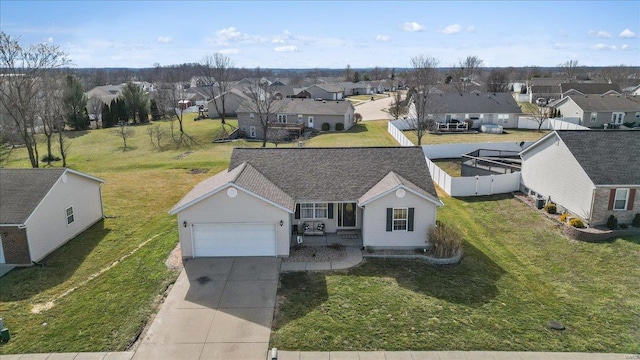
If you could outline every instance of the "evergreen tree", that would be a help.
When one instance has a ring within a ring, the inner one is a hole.
[[[162,116],[161,116],[157,103],[155,99],[152,99],[150,102],[150,112],[153,120],[156,121],[160,120]]]
[[[68,125],[76,130],[83,130],[89,127],[90,123],[86,108],[88,99],[79,80],[74,75],[67,75],[66,80],[66,85],[64,93],[63,103],[66,121]]]
[[[128,123],[128,116],[127,112],[126,105],[123,99],[119,98],[116,101],[116,111],[118,123],[122,122],[127,123]]]
[[[103,128],[109,128],[113,126],[114,124],[111,111],[108,104],[103,104],[102,111],[101,110],[102,118],[102,124]]]
[[[149,121],[149,116],[148,112],[146,108],[143,107],[138,110],[138,116],[140,123],[148,123]]]
[[[148,98],[144,91],[141,87],[137,85],[132,82],[130,82],[125,85],[120,98],[124,101],[127,115],[127,118],[132,120],[135,124],[137,116],[139,120],[140,111],[144,111],[148,115]]]

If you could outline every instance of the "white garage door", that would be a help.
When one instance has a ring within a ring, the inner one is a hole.
[[[251,224],[229,223],[217,223],[213,224],[193,224],[193,233],[194,257],[248,256],[276,256],[276,235],[275,224]]]

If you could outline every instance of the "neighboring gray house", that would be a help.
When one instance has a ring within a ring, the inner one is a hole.
[[[340,123],[344,125],[344,130],[347,130],[356,124],[353,118],[354,112],[354,108],[351,102],[342,100],[336,101],[317,100],[300,98],[290,98],[275,101],[271,108],[275,110],[273,117],[270,121],[270,127],[277,128],[281,128],[300,131],[305,128],[321,130],[323,123],[328,123],[331,130],[335,130],[336,124]],[[238,116],[238,126],[242,130],[251,138],[263,139],[264,135],[259,116],[253,112],[252,100],[243,103],[237,110]]]
[[[452,93],[437,93],[433,95],[437,104],[435,120],[441,123],[448,123],[455,119],[462,123],[465,120],[472,120],[474,123],[473,128],[478,127],[483,124],[494,124],[502,126],[505,128],[517,128],[518,124],[518,119],[522,112],[513,97],[511,93],[468,93],[464,94]]]
[[[522,161],[521,181],[525,191],[534,196],[540,196],[553,202],[575,215],[583,219],[592,226],[605,224],[610,215],[614,215],[620,224],[629,224],[636,213],[640,212],[640,196],[636,196],[640,185],[640,156],[634,156],[633,151],[638,151],[640,144],[640,132],[619,130],[574,130],[570,131],[556,131],[548,134],[520,153]]]
[[[552,99],[560,99],[562,96],[561,80],[554,78],[531,78],[527,83],[527,92],[529,95],[529,103],[535,103],[537,99],[542,98],[548,101]]]
[[[364,95],[372,94],[373,92],[370,84],[366,82],[360,82],[356,83],[350,82],[341,82],[336,84],[344,88],[344,92],[345,96]]]
[[[561,83],[562,97],[573,95],[620,95],[621,91],[620,86],[616,84],[602,83]]]
[[[103,211],[101,193],[101,185],[104,180],[74,170],[62,168],[32,169],[3,169],[0,173],[0,264],[19,266],[28,266],[43,259],[47,255],[73,238],[103,218]]]
[[[182,256],[186,258],[228,256],[289,256],[289,250],[308,223],[320,228],[318,235],[345,231],[360,233],[363,247],[403,249],[422,248],[427,246],[429,227],[436,222],[436,208],[442,204],[433,185],[422,149],[418,147],[379,147],[375,148],[237,148],[233,150],[229,168],[198,184],[170,210],[170,214],[178,214],[177,219]]]
[[[316,84],[306,88],[305,90],[310,93],[313,99],[336,100],[341,100],[344,96],[345,90],[342,86],[333,84]]]
[[[112,100],[117,99],[122,92],[126,84],[125,83],[117,85],[111,85],[99,86],[95,87],[87,92],[86,91],[87,98],[97,98],[101,100],[105,104],[110,104]]]
[[[553,103],[553,108],[560,110],[561,114],[566,117],[580,118],[580,125],[593,128],[601,128],[605,124],[621,125],[625,123],[633,123],[640,124],[640,97],[632,95],[571,95]]]
[[[248,101],[250,98],[241,91],[237,89],[232,89],[226,92],[225,99],[225,112],[227,116],[237,116],[237,111],[240,106],[244,101]],[[211,118],[216,118],[220,116],[213,102],[215,100],[219,110],[222,111],[222,102],[221,97],[219,94],[215,99],[210,101],[207,103],[208,111],[208,116]]]

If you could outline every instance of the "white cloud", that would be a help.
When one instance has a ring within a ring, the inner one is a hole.
[[[620,37],[625,38],[635,38],[636,36],[636,34],[628,28],[624,30],[619,34]]]
[[[49,37],[47,40],[48,43],[53,43],[54,42],[54,38],[53,37]]]
[[[276,47],[273,49],[277,52],[294,52],[298,51],[298,50],[297,46],[293,45],[289,45],[285,46],[282,46]]]
[[[408,32],[415,32],[422,31],[426,28],[424,26],[416,22],[406,22],[401,25],[401,29]]]
[[[377,35],[376,37],[376,41],[383,42],[388,42],[390,41],[390,37],[387,35]]]
[[[446,34],[455,34],[460,32],[461,30],[461,26],[457,24],[453,24],[448,26],[447,26],[443,29],[439,29],[438,32]]]
[[[554,43],[552,46],[553,49],[561,50],[563,49],[567,49],[570,47],[566,44],[560,43]]]
[[[230,48],[226,49],[224,49],[217,51],[221,54],[226,55],[232,55],[237,54],[241,51],[239,49],[235,48]]]
[[[609,32],[603,31],[597,31],[591,30],[590,32],[589,30],[589,35],[599,38],[611,38],[611,34]]]
[[[470,26],[468,27],[467,27],[466,31],[470,33],[475,33],[476,31],[474,26]]]
[[[597,44],[592,47],[594,50],[615,50],[618,48],[614,45],[608,45],[601,43]]]
[[[625,50],[629,49],[629,45],[625,44],[620,47],[621,50]]]
[[[173,39],[171,37],[165,36],[159,36],[157,39],[157,41],[158,43],[169,44],[173,42]]]

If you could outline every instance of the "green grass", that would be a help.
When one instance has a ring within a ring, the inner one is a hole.
[[[350,96],[346,97],[347,100],[356,101],[370,101],[372,97],[376,100],[383,98],[387,98],[389,96],[386,94],[374,94],[372,95],[358,95]]]
[[[453,143],[466,143],[489,142],[506,142],[535,141],[546,135],[547,131],[511,129],[506,129],[507,133],[499,134],[480,133],[474,134],[444,134],[438,135],[426,133],[422,138],[422,145],[442,144]],[[415,144],[418,145],[417,137],[413,131],[403,131],[404,135]]]
[[[436,159],[432,160],[435,164],[443,170],[449,175],[455,177],[461,177],[461,158],[456,159],[454,158],[452,159]]]
[[[175,217],[167,215],[168,210],[197,183],[227,167],[232,149],[236,147],[260,147],[262,142],[237,141],[215,144],[211,141],[221,129],[219,120],[193,121],[193,116],[185,116],[185,130],[199,142],[190,148],[176,149],[167,135],[163,152],[151,146],[147,131],[152,125],[135,126],[135,136],[128,141],[129,150],[122,152],[122,141],[111,128],[71,133],[68,167],[106,179],[102,192],[106,218],[44,259],[45,266],[16,269],[0,279],[0,314],[11,333],[11,342],[0,345],[0,354],[72,351],[118,351],[127,349],[136,338],[152,314],[157,310],[157,301],[169,284],[175,280],[177,273],[167,270],[164,262],[178,241]],[[397,145],[386,129],[386,122],[368,122],[360,124],[344,133],[328,132],[306,141],[306,146],[358,146]],[[15,149],[6,167],[30,167],[25,149]],[[53,307],[36,314],[30,312],[35,304],[39,306],[53,301]],[[132,252],[134,253],[92,280],[88,279]],[[190,174],[190,169],[207,169],[207,174]],[[162,120],[161,126],[168,131],[171,122]],[[296,142],[279,146],[297,146]],[[42,143],[40,147],[41,156],[45,148]],[[237,125],[233,118],[229,123]],[[148,240],[139,250],[134,251]]]
[[[572,241],[563,237],[555,223],[510,196],[460,199],[444,198],[445,206],[439,209],[438,218],[444,222],[457,224],[465,233],[464,257],[459,265],[435,267],[416,260],[367,260],[360,266],[347,271],[283,274],[278,292],[279,304],[275,317],[270,346],[284,350],[323,351],[356,350],[475,350],[611,352],[638,353],[640,348],[640,272],[637,261],[640,256],[640,236],[620,238],[610,242],[595,244]],[[567,330],[557,331],[547,328],[548,321],[561,321]]]

